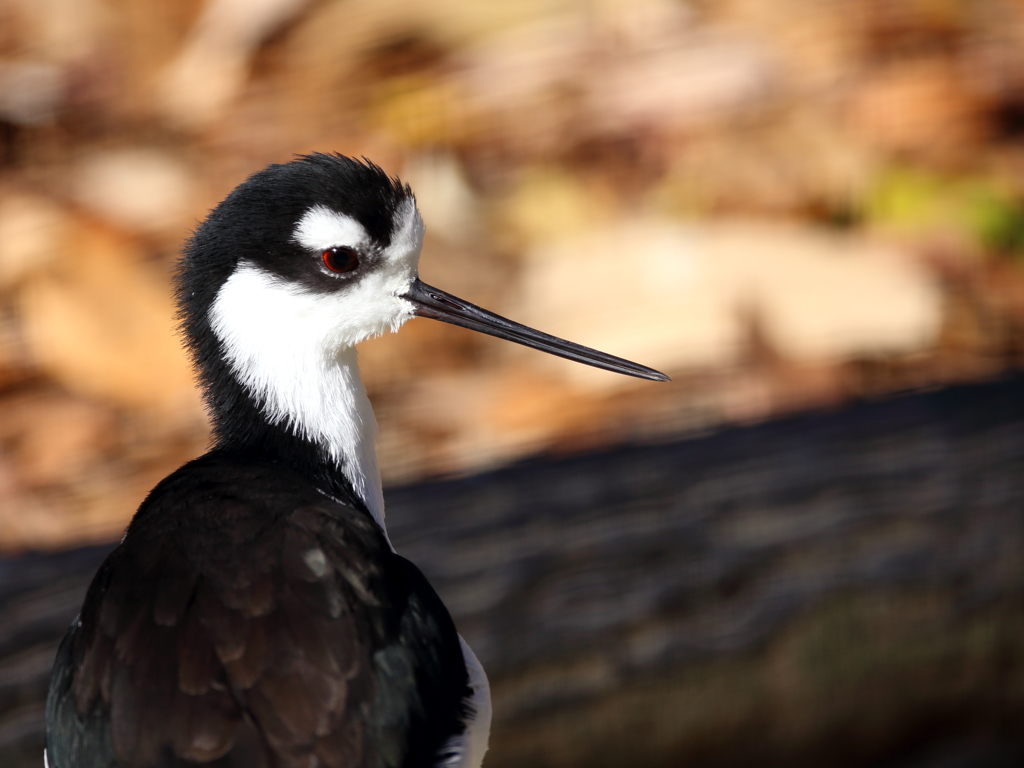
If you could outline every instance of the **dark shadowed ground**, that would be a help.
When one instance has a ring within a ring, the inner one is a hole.
[[[428,573],[491,676],[496,714],[489,768],[562,766],[883,766],[887,768],[993,768],[1024,764],[1024,380],[1018,377],[721,431],[709,436],[568,458],[538,458],[487,474],[393,489],[388,493],[389,525],[396,547]],[[109,546],[0,560],[0,765],[39,766],[46,676],[57,642],[75,613],[89,579]]]

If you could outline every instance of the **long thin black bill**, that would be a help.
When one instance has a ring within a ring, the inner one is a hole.
[[[426,284],[416,279],[404,295],[415,307],[414,314],[459,326],[520,344],[571,360],[606,370],[653,381],[670,381],[669,377],[653,369],[540,332],[502,317]]]

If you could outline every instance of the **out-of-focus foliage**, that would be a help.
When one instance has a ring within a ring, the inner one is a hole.
[[[903,389],[987,377],[1018,366],[1024,349],[1024,283],[1018,266],[1024,242],[1024,7],[1008,0],[976,2],[601,0],[579,2],[412,0],[193,0],[165,5],[138,0],[5,0],[0,9],[0,547],[9,550],[115,536],[153,481],[206,446],[205,420],[177,339],[166,284],[181,241],[204,213],[250,172],[308,150],[368,156],[414,185],[429,230],[421,264],[425,280],[560,335],[668,370],[675,383],[657,387],[587,370],[420,320],[361,349],[363,372],[378,412],[382,469],[388,482],[476,469],[539,450],[559,450],[703,428]]]
[[[176,334],[168,283],[182,240],[210,208],[251,172],[310,150],[365,155],[411,184],[428,227],[420,269],[425,281],[542,329],[667,371],[672,384],[638,383],[423,319],[360,347],[361,368],[380,423],[379,456],[386,483],[484,469],[524,455],[659,438],[648,448],[518,467],[466,481],[463,502],[436,486],[389,491],[393,541],[431,577],[492,675],[495,697],[494,765],[871,765],[918,747],[942,746],[934,765],[1019,765],[984,737],[1021,747],[1020,448],[1015,380],[739,430],[668,449],[659,439],[915,389],[992,378],[1020,369],[1024,348],[1024,3],[1002,0],[0,0],[0,553],[116,539],[145,493],[173,468],[206,449],[208,427]],[[39,765],[43,699],[54,648],[85,588],[62,571],[68,556],[50,561],[62,578],[39,575],[31,555],[0,578],[8,627],[0,648],[0,748],[18,744],[27,765]],[[978,735],[961,751],[946,740]]]
[[[1018,258],[1024,254],[1024,204],[1008,185],[986,178],[959,178],[930,173],[918,169],[895,166],[880,176],[875,187],[866,198],[865,213],[869,223],[898,230],[915,237],[926,238],[929,234],[943,231],[961,234],[965,244],[995,258],[1007,256]]]

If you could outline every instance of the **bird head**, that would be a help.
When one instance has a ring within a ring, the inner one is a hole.
[[[286,164],[271,165],[243,182],[210,213],[186,246],[177,277],[178,297],[185,335],[207,389],[208,398],[227,368],[248,392],[266,392],[282,377],[313,379],[326,362],[364,340],[399,327],[415,316],[454,324],[617,373],[658,381],[668,378],[655,370],[528,328],[422,282],[417,274],[424,229],[411,189],[373,164],[338,155],[312,154]],[[230,405],[229,396],[212,405],[215,413]],[[287,412],[290,405],[284,401],[279,410]]]

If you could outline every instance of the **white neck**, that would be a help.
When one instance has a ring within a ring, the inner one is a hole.
[[[299,436],[319,446],[347,478],[386,536],[384,504],[375,448],[377,427],[372,408],[359,375],[356,348],[339,342],[337,329],[338,298],[332,295],[315,296],[294,289],[255,267],[242,266],[225,282],[210,311],[211,327],[224,345],[229,364],[245,389],[256,399],[271,424],[282,424]]]
[[[306,425],[303,436],[323,446],[351,483],[355,492],[365,503],[374,519],[386,534],[383,493],[376,453],[377,426],[373,410],[359,374],[356,348],[342,348],[332,360],[328,360],[320,374],[319,400],[314,400],[307,391],[302,393],[304,405],[301,413],[295,416],[296,425]]]

